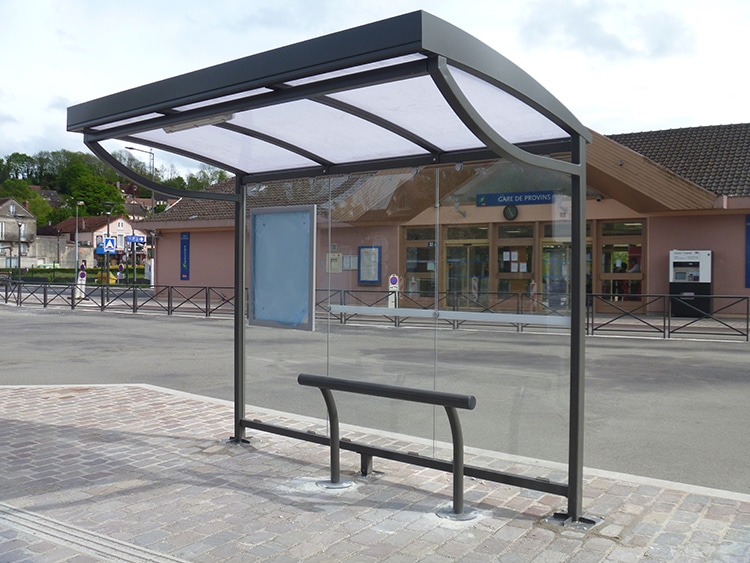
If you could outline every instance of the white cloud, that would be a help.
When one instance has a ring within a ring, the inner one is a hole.
[[[716,0],[710,5],[694,0],[466,0],[432,0],[425,8],[482,40],[528,72],[572,110],[584,124],[605,133],[750,121],[744,82],[747,30],[750,26],[750,3],[743,0]],[[272,2],[249,2],[242,0],[184,0],[180,3],[133,0],[126,3],[95,0],[2,0],[0,6],[4,34],[0,49],[4,77],[0,97],[0,157],[18,151],[34,154],[42,150],[85,150],[79,135],[65,133],[66,107],[136,86],[368,22],[423,8],[426,3],[409,0],[387,0],[365,3],[342,0],[276,0]]]

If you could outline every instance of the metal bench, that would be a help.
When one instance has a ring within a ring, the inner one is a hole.
[[[453,506],[452,515],[457,518],[465,517],[463,505],[464,447],[463,435],[457,409],[474,409],[476,402],[474,395],[464,395],[381,384],[307,374],[299,374],[298,384],[319,388],[323,395],[328,412],[330,427],[330,450],[331,482],[337,484],[341,482],[340,471],[340,453],[341,443],[338,412],[332,391],[339,391],[435,405],[444,407],[450,424],[453,446],[453,454],[452,461],[449,465],[453,474]],[[444,462],[416,454],[347,441],[346,449],[360,452],[362,474],[367,476],[372,470],[372,457],[376,456],[435,469],[447,470]]]

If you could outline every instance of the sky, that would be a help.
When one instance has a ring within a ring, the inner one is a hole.
[[[210,0],[0,0],[0,158],[17,151],[33,156],[39,152],[59,150],[86,151],[81,135],[66,132],[67,107],[112,93],[355,26],[422,9],[470,33],[526,71],[571,110],[585,126],[604,134],[750,122],[747,57],[750,52],[750,3],[746,0],[422,0]]]

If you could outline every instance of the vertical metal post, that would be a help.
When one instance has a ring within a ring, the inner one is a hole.
[[[330,439],[330,454],[331,476],[331,482],[335,484],[340,483],[340,438],[339,419],[336,405],[331,390],[323,388],[320,389],[325,401],[328,413],[330,430],[329,429]]]
[[[134,265],[133,271],[133,275],[132,296],[132,309],[133,313],[136,313],[138,309],[137,304],[137,287],[135,283],[135,267]]]
[[[245,340],[246,280],[246,245],[247,207],[244,184],[238,174],[235,183],[235,192],[238,198],[235,204],[235,248],[234,297],[235,301],[234,318],[234,441],[239,444],[245,437],[245,429],[241,422],[245,415]]]
[[[464,507],[464,492],[463,488],[464,474],[464,447],[462,429],[456,408],[445,406],[445,410],[449,420],[452,435],[453,449],[453,514],[462,514]]]
[[[585,320],[586,282],[586,184],[585,161],[586,141],[579,135],[572,135],[572,162],[580,167],[579,174],[571,176],[572,188],[572,248],[571,255],[572,275],[571,298],[571,332],[569,442],[568,465],[568,517],[573,521],[578,521],[582,515],[582,488],[584,425],[585,351]]]

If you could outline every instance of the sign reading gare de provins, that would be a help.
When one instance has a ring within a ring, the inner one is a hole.
[[[536,192],[513,192],[501,193],[479,194],[476,197],[476,205],[479,207],[492,206],[517,205],[544,204],[554,203],[554,191],[538,191]]]

